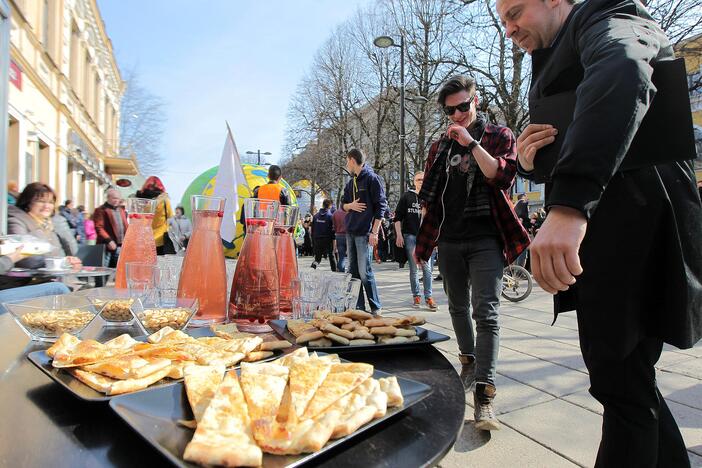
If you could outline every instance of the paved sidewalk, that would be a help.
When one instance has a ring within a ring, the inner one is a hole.
[[[552,467],[593,466],[600,437],[602,407],[588,393],[588,375],[579,351],[575,313],[562,314],[554,327],[550,326],[552,319],[552,297],[536,286],[531,296],[519,303],[501,302],[501,345],[498,366],[496,409],[503,430],[490,433],[475,430],[471,421],[467,421],[455,446],[439,465],[444,468],[463,467]],[[659,386],[682,431],[693,467],[702,467],[702,344],[690,350],[682,351],[667,346],[658,364]],[[434,297],[441,308],[436,312],[412,309],[407,267],[400,270],[395,262],[380,265],[374,264],[384,314],[421,314],[428,320],[426,327],[454,337],[442,283],[434,281]],[[458,367],[456,341],[452,340],[436,345]],[[472,420],[473,410],[469,405],[466,409],[467,419]],[[301,260],[301,268],[306,266],[306,258]]]

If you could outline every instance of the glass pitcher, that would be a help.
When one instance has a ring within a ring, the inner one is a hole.
[[[115,289],[127,289],[126,263],[137,262],[156,265],[156,249],[152,223],[156,206],[156,200],[139,198],[126,198],[126,209],[128,217],[128,229],[125,225],[126,232],[122,244],[116,271],[115,284]]]
[[[280,318],[285,320],[292,318],[292,299],[294,295],[292,287],[292,282],[298,275],[298,268],[296,252],[296,247],[294,239],[294,233],[300,209],[296,206],[284,205],[279,207],[275,225],[275,234],[276,252],[279,280],[279,284],[280,294],[279,298]]]
[[[229,314],[236,322],[238,329],[248,332],[262,333],[271,331],[267,321],[279,318],[279,282],[275,243],[273,231],[279,205],[279,202],[254,198],[245,200],[246,236],[236,265],[229,304]]]
[[[224,323],[227,319],[227,291],[225,261],[220,233],[220,229],[223,217],[225,202],[225,198],[194,195],[191,200],[193,232],[187,247],[179,279],[177,298],[198,299],[200,308],[190,322],[190,326],[204,326],[216,323]]]

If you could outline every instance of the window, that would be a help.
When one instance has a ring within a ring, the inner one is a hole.
[[[36,143],[28,144],[27,150],[25,154],[25,186],[37,180],[36,173],[35,155],[34,152],[36,149]]]
[[[79,74],[79,70],[81,61],[80,52],[81,53],[79,32],[76,24],[72,22],[72,28],[70,48],[70,67],[69,72],[71,84],[75,93],[79,95],[79,87],[80,83]]]
[[[44,47],[48,49],[50,28],[49,25],[50,17],[49,0],[42,0],[42,10],[41,19],[42,23],[41,36],[41,41]]]
[[[105,96],[104,103],[104,113],[103,117],[104,127],[103,133],[106,143],[107,148],[112,148],[112,144],[111,140],[112,138],[111,133],[109,108],[110,108],[108,99]]]
[[[91,67],[90,56],[86,49],[84,52],[84,62],[82,90],[82,99],[84,107],[88,110],[90,109],[90,101],[91,97],[90,92],[92,86]]]
[[[50,156],[49,145],[44,142],[40,139],[38,142],[39,156],[38,172],[39,172],[38,180],[43,183],[50,185],[52,185],[51,177],[50,172]]]
[[[93,106],[92,113],[93,111],[93,119],[97,124],[99,116],[99,106],[101,101],[100,96],[101,84],[99,77],[96,72],[94,82]]]
[[[19,162],[20,158],[19,149],[19,122],[10,115],[9,124],[7,146],[7,180],[10,181],[20,182],[19,177]]]

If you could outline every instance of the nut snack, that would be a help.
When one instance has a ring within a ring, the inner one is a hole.
[[[26,313],[19,319],[25,326],[35,332],[41,332],[51,334],[69,333],[83,328],[94,318],[93,314],[80,309],[67,309],[63,310],[48,310]]]
[[[134,301],[131,297],[126,299],[112,299],[110,300],[96,299],[92,302],[98,307],[102,307],[100,315],[104,320],[114,322],[127,322],[133,319],[131,311],[131,307]]]
[[[174,329],[182,329],[188,322],[193,312],[191,309],[182,307],[172,307],[168,308],[148,308],[136,314],[147,332],[152,333],[156,332],[165,327],[170,327]]]

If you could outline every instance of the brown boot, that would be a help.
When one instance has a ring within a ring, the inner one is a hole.
[[[496,394],[496,388],[492,385],[485,383],[477,383],[474,395],[474,409],[475,427],[479,430],[491,431],[500,429],[500,424],[496,418],[493,406],[493,401]]]

